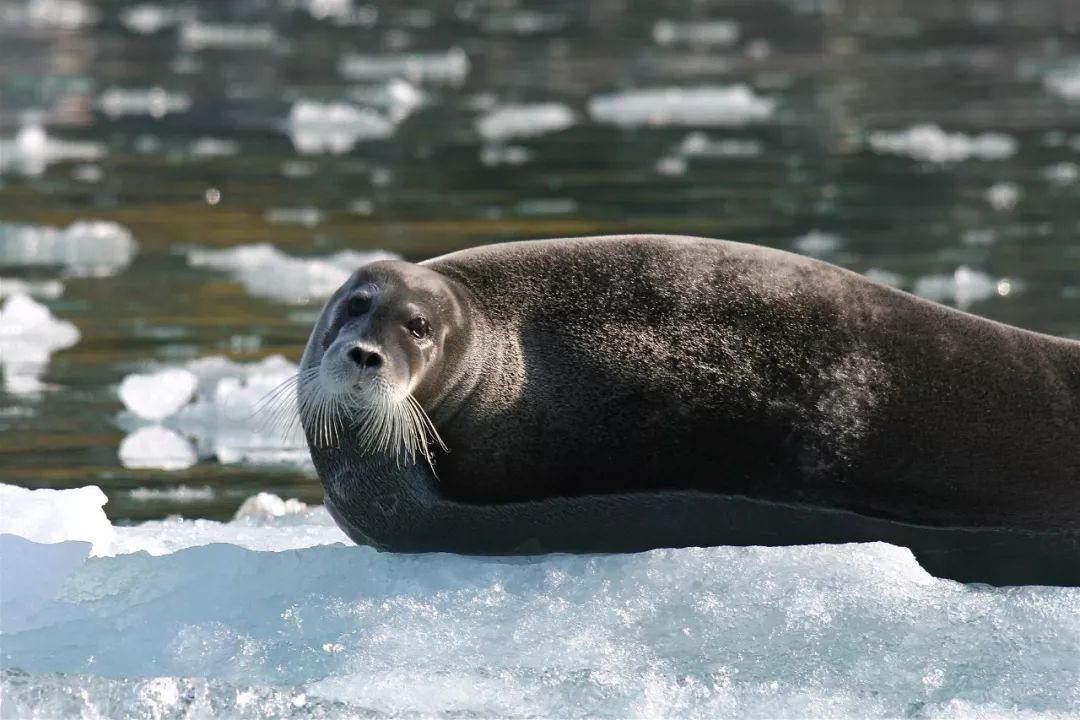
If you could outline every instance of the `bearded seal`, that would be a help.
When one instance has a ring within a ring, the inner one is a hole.
[[[764,247],[700,238],[638,235],[529,241],[482,246],[415,264],[388,260],[363,266],[329,299],[311,334],[296,382],[301,421],[331,514],[354,542],[400,552],[445,551],[466,554],[632,552],[664,547],[803,544],[883,541],[909,547],[926,570],[941,577],[995,584],[1080,584],[1080,343],[1014,328],[938,305],[818,260]]]

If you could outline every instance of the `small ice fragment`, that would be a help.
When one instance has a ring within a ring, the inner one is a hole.
[[[386,138],[394,133],[396,125],[377,111],[344,103],[323,103],[302,99],[293,105],[284,127],[298,152],[305,154],[343,154],[349,152],[359,142]]]
[[[515,210],[521,215],[542,216],[563,215],[573,213],[577,208],[577,203],[571,198],[536,198],[520,201],[515,206]]]
[[[122,465],[127,468],[141,469],[179,470],[189,468],[197,462],[197,453],[188,441],[173,431],[159,426],[148,426],[139,429],[125,437],[120,444],[118,455]]]
[[[75,166],[72,170],[71,177],[78,182],[93,183],[99,182],[104,178],[104,173],[100,165],[88,163]]]
[[[427,97],[415,84],[400,78],[393,78],[384,84],[373,87],[364,86],[351,88],[348,92],[348,98],[361,105],[380,108],[386,112],[391,122],[398,125],[425,103]]]
[[[686,157],[715,158],[744,158],[760,156],[764,151],[764,145],[759,141],[750,139],[728,138],[714,139],[699,131],[688,134],[679,145],[678,152]]]
[[[986,197],[988,202],[994,210],[1002,212],[1014,209],[1021,198],[1021,192],[1020,188],[1017,184],[1009,182],[999,182],[991,186],[986,193]]]
[[[262,492],[246,499],[237,510],[233,518],[233,522],[257,522],[269,517],[279,517],[306,512],[308,508],[307,504],[293,498],[286,500],[272,493]]]
[[[126,8],[120,14],[121,23],[130,30],[136,33],[146,35],[155,33],[165,28],[177,25],[183,22],[193,20],[195,15],[195,7],[183,5],[164,5],[145,3]]]
[[[463,83],[469,69],[469,62],[466,53],[458,47],[444,52],[389,54],[382,55],[347,53],[341,56],[338,63],[338,72],[345,80],[374,82],[402,78],[417,84],[441,84],[457,86]]]
[[[78,221],[62,229],[45,226],[10,224],[0,222],[0,260],[5,264],[19,266],[62,266],[66,275],[99,277],[113,274],[129,264],[135,254],[137,245],[129,230],[117,223],[106,221]]]
[[[871,281],[897,288],[901,288],[904,283],[903,276],[894,272],[876,268],[871,268],[862,273]]]
[[[1043,175],[1046,179],[1055,184],[1063,186],[1075,183],[1080,177],[1080,168],[1075,163],[1069,162],[1060,162],[1045,168]]]
[[[960,309],[965,310],[975,302],[987,299],[999,293],[999,280],[977,270],[962,265],[951,274],[945,275],[930,275],[921,277],[916,280],[913,292],[917,295],[939,302],[950,301]],[[1007,291],[1001,294],[1007,294],[1011,289],[1011,285]]]
[[[970,229],[963,232],[961,239],[964,244],[972,246],[988,246],[994,243],[996,239],[995,231],[990,229]]]
[[[969,159],[998,160],[1012,157],[1018,149],[1018,142],[1012,137],[1002,133],[988,132],[973,136],[960,133],[948,133],[935,124],[921,124],[897,132],[877,131],[869,135],[870,146],[876,153],[904,155],[920,161],[941,164],[964,161]]]
[[[663,46],[679,44],[727,47],[734,44],[739,38],[739,24],[732,20],[721,19],[690,22],[680,22],[669,20],[659,20],[653,26],[653,38],[656,43]]]
[[[192,156],[200,158],[214,158],[231,156],[237,154],[240,150],[240,145],[236,140],[221,139],[209,137],[199,138],[192,142],[189,148],[189,152]]]
[[[1044,78],[1044,86],[1049,90],[1067,100],[1080,100],[1080,64],[1051,71]]]
[[[568,21],[567,16],[562,13],[515,9],[503,11],[494,8],[487,10],[482,20],[482,28],[485,32],[495,34],[510,34],[524,36],[555,32],[565,27]]]
[[[669,87],[626,91],[596,96],[589,101],[589,113],[596,122],[611,123],[626,127],[645,125],[658,126],[674,125],[705,126],[736,126],[765,121],[771,117],[777,105],[777,100],[757,95],[749,86],[740,84],[728,86],[708,86],[692,88]]]
[[[483,165],[490,167],[494,167],[502,165],[521,165],[532,159],[532,152],[526,147],[515,145],[485,145],[480,152],[480,160]]]
[[[655,165],[656,172],[661,175],[668,176],[680,176],[685,174],[687,170],[688,164],[685,158],[680,155],[662,157],[658,159]]]
[[[73,323],[55,318],[47,308],[25,295],[11,295],[0,309],[0,367],[3,371],[4,389],[15,394],[27,393],[40,391],[44,386],[40,378],[44,373],[52,353],[75,345],[81,336]]]
[[[174,487],[159,488],[141,487],[130,490],[127,495],[136,502],[160,502],[189,503],[208,502],[215,499],[216,494],[210,486],[192,487],[184,485],[179,485]]]
[[[819,231],[815,229],[804,235],[799,237],[792,241],[793,247],[798,251],[805,254],[816,256],[822,256],[832,254],[844,246],[845,242],[843,238],[835,234]]]
[[[134,374],[126,376],[120,385],[119,394],[126,408],[140,417],[151,420],[160,420],[174,414],[191,400],[197,385],[197,377],[187,369],[175,368],[148,374]]]
[[[111,117],[130,116],[149,116],[155,118],[161,118],[169,114],[185,112],[191,107],[191,98],[185,92],[170,92],[159,86],[148,88],[108,88],[98,97],[97,106],[100,110]]]
[[[487,141],[503,141],[511,138],[536,136],[560,131],[573,125],[575,121],[573,112],[566,106],[560,103],[537,103],[539,104],[504,106],[494,110],[479,118],[476,124],[477,132]]]
[[[303,258],[290,256],[268,244],[255,244],[220,250],[195,250],[189,253],[188,262],[193,267],[205,267],[228,272],[242,283],[249,293],[258,297],[292,303],[304,303],[328,298],[355,270],[363,265],[380,260],[399,259],[396,255],[380,251],[363,252],[344,251],[325,257]]]
[[[97,142],[67,141],[48,135],[42,126],[35,124],[30,124],[22,127],[11,140],[0,139],[0,173],[11,172],[29,176],[39,176],[52,164],[71,161],[91,161],[103,158],[106,153],[104,145]]]
[[[272,26],[264,24],[251,25],[229,24],[212,24],[193,20],[183,23],[180,28],[179,44],[182,49],[189,51],[199,51],[207,48],[218,49],[262,49],[270,47],[278,43],[278,35]]]
[[[0,26],[15,27],[22,25],[37,28],[54,28],[62,30],[74,30],[97,23],[100,18],[100,12],[94,5],[81,0],[25,0],[21,2],[8,2],[0,5]]]
[[[64,284],[57,280],[33,281],[28,281],[16,278],[0,277],[0,298],[8,297],[16,295],[26,295],[40,297],[48,299],[57,299],[64,293]]]
[[[94,555],[106,552],[113,537],[113,528],[102,508],[109,500],[97,485],[65,490],[43,489],[33,490],[13,485],[0,484],[0,534],[13,534],[37,543],[57,543],[67,541],[85,541],[92,544]]]
[[[301,208],[269,208],[263,216],[267,222],[273,224],[296,224],[311,227],[318,225],[322,219],[322,212],[317,208],[309,207]]]

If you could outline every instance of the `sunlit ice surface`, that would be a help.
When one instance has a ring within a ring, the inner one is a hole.
[[[117,528],[105,519],[100,490],[32,491],[3,486],[0,546],[0,682],[3,717],[418,717],[721,717],[1075,717],[1080,710],[1080,589],[1037,587],[995,589],[934,579],[918,566],[909,550],[883,544],[778,548],[700,548],[635,554],[492,559],[437,554],[398,555],[350,545],[323,510],[264,495],[254,499],[229,523],[173,519]]]

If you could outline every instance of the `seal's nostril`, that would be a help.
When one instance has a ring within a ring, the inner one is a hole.
[[[362,368],[376,370],[382,366],[383,360],[381,356],[378,352],[355,346],[348,350],[347,355],[354,363]]]

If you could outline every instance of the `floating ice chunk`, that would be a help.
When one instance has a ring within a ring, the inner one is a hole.
[[[484,145],[480,151],[480,159],[482,164],[491,167],[503,165],[521,165],[532,159],[532,151],[522,146],[497,144],[499,145]]]
[[[469,62],[466,53],[458,47],[444,52],[376,55],[355,53],[346,53],[338,61],[338,72],[345,80],[373,82],[401,78],[420,84],[441,84],[458,86],[463,83],[469,69]]]
[[[191,503],[208,502],[214,500],[216,496],[215,491],[210,486],[192,487],[184,485],[180,485],[172,487],[157,488],[147,487],[139,487],[128,491],[128,497],[137,502],[150,502]]]
[[[1080,64],[1069,67],[1062,68],[1049,72],[1044,79],[1044,86],[1052,92],[1068,100],[1080,100]]]
[[[987,200],[993,209],[1001,212],[1012,210],[1018,203],[1022,195],[1021,189],[1017,184],[1009,182],[1001,182],[993,184],[987,191],[986,196]]]
[[[279,42],[277,34],[272,26],[264,24],[249,25],[231,24],[212,24],[193,20],[183,23],[180,28],[179,44],[182,49],[189,51],[199,51],[207,48],[220,49],[262,49],[270,47]]]
[[[871,268],[862,273],[871,281],[897,288],[902,288],[904,284],[904,278],[899,274],[894,272],[876,268]]]
[[[719,46],[724,47],[732,45],[739,39],[739,24],[732,20],[721,19],[690,22],[680,22],[669,20],[660,20],[653,25],[653,40],[660,45],[667,46],[678,44]]]
[[[330,19],[335,25],[344,26],[357,26],[370,27],[376,24],[378,17],[378,8],[370,5],[355,6],[352,0],[300,0],[302,5],[306,5],[308,13],[316,20]]]
[[[20,394],[40,391],[44,386],[41,380],[52,353],[75,345],[81,336],[73,323],[55,318],[47,308],[25,295],[13,295],[6,300],[0,311],[0,368],[3,372],[4,389],[12,393]]]
[[[481,27],[486,32],[496,34],[511,34],[525,36],[558,31],[566,26],[568,19],[564,13],[554,12],[544,12],[520,9],[508,9],[504,11],[496,8],[487,9],[481,20]]]
[[[233,522],[251,522],[256,523],[268,517],[276,518],[308,512],[308,505],[294,498],[284,500],[278,496],[271,493],[262,492],[245,500],[234,515]]]
[[[55,600],[68,577],[84,564],[91,550],[90,542],[69,541],[52,544],[38,544],[17,535],[0,533],[0,636],[49,626],[70,618],[66,604]]]
[[[157,426],[142,427],[126,436],[122,441],[118,450],[118,456],[122,465],[127,468],[139,469],[182,470],[195,465],[198,459],[196,452],[189,441],[171,430]]]
[[[137,33],[146,35],[155,33],[167,27],[175,26],[195,19],[196,12],[194,7],[186,5],[161,5],[148,3],[129,7],[123,10],[120,14],[121,23],[130,30]]]
[[[191,107],[191,98],[185,92],[170,92],[159,86],[146,89],[108,88],[98,97],[97,106],[100,110],[111,117],[147,115],[156,118],[161,118],[169,114],[185,112]]]
[[[322,221],[322,212],[317,208],[309,207],[301,208],[269,208],[263,216],[269,224],[297,224],[312,228]]]
[[[237,141],[233,140],[204,137],[193,141],[189,147],[189,151],[192,156],[202,158],[210,158],[227,157],[237,154],[240,150],[240,145]]]
[[[0,5],[0,26],[16,27],[22,25],[33,27],[54,28],[65,30],[73,30],[95,24],[100,18],[100,12],[92,5],[82,0],[27,0],[23,2],[6,2]]]
[[[935,124],[920,124],[905,130],[893,132],[879,131],[869,134],[870,147],[877,153],[904,155],[920,161],[943,164],[962,161],[970,159],[997,160],[1008,158],[1014,155],[1018,148],[1018,142],[1012,137],[1002,133],[988,132],[973,136],[960,133],[948,133]]]
[[[661,175],[668,176],[684,176],[688,168],[688,164],[685,158],[680,155],[662,157],[658,159],[655,165],[656,172]]]
[[[793,247],[801,253],[816,256],[824,256],[834,253],[845,245],[845,239],[835,234],[819,231],[815,229],[804,235],[792,240]]]
[[[702,132],[695,132],[686,136],[680,144],[678,150],[681,155],[688,157],[715,158],[743,158],[760,156],[764,151],[764,146],[760,141],[748,139],[728,138],[714,139]]]
[[[917,295],[939,302],[950,301],[959,308],[966,310],[974,302],[984,300],[996,295],[1008,295],[1012,289],[1012,283],[1005,279],[996,279],[980,271],[962,265],[951,274],[922,276],[916,280],[913,292]]]
[[[1064,186],[1076,183],[1080,176],[1080,168],[1076,163],[1068,162],[1060,162],[1045,168],[1043,174],[1046,179],[1055,184]]]
[[[127,409],[142,418],[152,420],[159,420],[174,414],[191,400],[199,380],[190,370],[175,368],[153,373],[128,375],[122,382],[119,389],[120,397]]]
[[[384,84],[372,87],[365,86],[352,88],[348,92],[349,98],[354,101],[363,105],[381,108],[386,112],[391,122],[397,124],[403,121],[425,103],[427,97],[416,85],[400,78],[395,78]]]
[[[0,533],[12,534],[39,543],[56,543],[73,540],[90,542],[96,555],[107,551],[113,536],[113,528],[102,508],[108,502],[105,495],[96,485],[67,490],[42,489],[32,490],[13,485],[0,484]]]
[[[395,130],[395,124],[377,111],[344,103],[324,103],[302,100],[292,106],[285,128],[298,152],[305,154],[343,154],[350,151],[358,142],[382,139],[391,136]]]
[[[566,106],[560,103],[541,103],[537,104],[505,106],[492,111],[478,119],[476,126],[477,131],[486,141],[501,141],[518,137],[531,137],[556,132],[572,126],[575,121],[574,113]]]
[[[304,258],[290,256],[268,244],[254,244],[222,250],[196,250],[189,253],[188,262],[192,267],[205,267],[228,272],[243,284],[249,293],[258,297],[290,303],[304,303],[326,299],[359,267],[378,260],[399,259],[395,255],[379,251],[364,252],[342,251],[326,257]]]
[[[33,281],[27,281],[16,278],[0,277],[0,298],[16,295],[26,295],[40,297],[48,299],[57,299],[64,293],[64,284],[57,280]]]
[[[98,160],[106,155],[105,148],[101,143],[65,141],[48,135],[40,125],[33,124],[22,127],[12,140],[0,140],[0,173],[11,172],[31,176],[42,175],[49,165],[62,162]]]
[[[757,95],[749,86],[740,84],[729,86],[711,86],[692,88],[673,87],[627,91],[597,96],[589,101],[589,113],[595,121],[625,126],[652,125],[735,126],[764,121],[771,117],[777,105],[777,100]]]
[[[130,232],[119,224],[107,221],[78,221],[63,229],[44,226],[9,224],[0,222],[0,263],[18,266],[62,266],[65,274],[71,276],[105,276],[113,274],[129,264],[134,256],[137,246]]]

